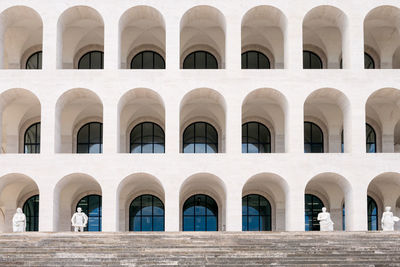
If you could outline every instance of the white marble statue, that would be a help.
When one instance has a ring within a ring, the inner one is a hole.
[[[330,213],[326,211],[326,207],[323,207],[322,210],[322,212],[318,214],[318,218],[317,218],[320,223],[320,231],[333,231],[333,226],[334,224],[331,219],[330,214]]]
[[[88,217],[87,216],[82,210],[79,206],[77,209],[77,212],[74,213],[71,219],[71,222],[75,232],[79,232],[77,231],[83,232],[85,227],[86,227],[88,221]]]
[[[383,212],[381,222],[383,231],[394,231],[394,227],[396,221],[397,223],[400,219],[399,217],[393,216],[393,214],[391,211],[391,207],[385,207],[385,212]]]
[[[13,225],[13,232],[25,232],[26,228],[26,217],[21,208],[17,208],[16,212],[13,217],[12,221]]]

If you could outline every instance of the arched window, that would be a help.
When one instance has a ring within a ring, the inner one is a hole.
[[[102,225],[102,197],[99,195],[91,194],[93,195],[88,195],[82,198],[78,203],[75,210],[79,207],[81,208],[84,213],[88,216],[88,222],[87,227],[85,227],[84,231],[101,231]]]
[[[323,67],[322,61],[318,55],[313,52],[304,50],[306,51],[303,51],[303,69],[322,69]]]
[[[77,153],[102,153],[102,123],[96,122],[90,122],[81,127],[77,135]]]
[[[366,124],[366,152],[369,153],[376,153],[376,134],[373,128],[368,124]]]
[[[129,231],[164,231],[164,205],[160,199],[152,195],[146,194],[147,195],[142,195],[136,198],[131,202],[129,210]]]
[[[368,216],[368,230],[371,231],[377,231],[378,229],[378,209],[377,205],[375,201],[372,197],[368,196],[367,198],[368,204],[367,202]]]
[[[79,61],[78,65],[78,69],[103,69],[103,55],[104,53],[100,51],[90,51],[82,56]]]
[[[183,69],[218,69],[218,65],[217,60],[212,54],[206,51],[197,51],[190,53],[184,60],[183,65]]]
[[[242,57],[241,61],[242,69],[270,69],[270,62],[267,56],[260,52],[256,51],[249,51],[242,53]]]
[[[342,207],[342,230],[345,231],[345,204],[343,204]]]
[[[242,198],[242,231],[271,231],[271,206],[268,200],[262,196],[257,194],[251,194]]]
[[[185,130],[183,134],[183,153],[218,153],[218,134],[215,128],[211,124],[204,122],[196,122],[189,125]]]
[[[305,194],[305,231],[319,231],[320,229],[319,221],[317,220],[318,216],[318,213],[322,212],[322,209],[324,206],[323,202],[316,196],[311,194]]]
[[[364,68],[367,69],[375,69],[375,63],[373,59],[368,53],[364,53]]]
[[[25,214],[26,218],[26,231],[38,231],[39,227],[39,195],[35,195],[26,200],[23,206],[23,213]]]
[[[271,137],[270,132],[267,127],[260,123],[256,122],[249,122],[242,125],[242,153],[271,153]]]
[[[198,194],[190,197],[186,200],[183,206],[183,231],[218,231],[218,208],[217,204],[214,199],[206,195],[202,194]]]
[[[158,125],[152,122],[145,122],[137,125],[133,128],[130,134],[130,149],[131,153],[164,153],[165,145],[165,138],[163,129]]]
[[[152,51],[143,51],[135,55],[131,62],[131,69],[165,69],[165,62],[162,56],[156,52]]]
[[[314,123],[310,122],[304,122],[304,153],[324,153],[323,137],[323,133],[320,127]]]
[[[344,153],[344,130],[342,130],[341,133],[341,153]]]
[[[40,122],[32,124],[25,132],[24,137],[24,153],[40,153]]]
[[[40,51],[33,53],[27,60],[26,65],[26,69],[42,69],[42,51]]]

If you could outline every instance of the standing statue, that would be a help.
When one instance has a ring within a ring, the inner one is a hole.
[[[88,221],[88,217],[87,216],[82,210],[79,206],[76,213],[74,213],[71,219],[71,222],[75,232],[79,232],[77,231],[83,232],[85,227],[86,227]]]
[[[333,231],[333,226],[334,224],[331,219],[330,214],[331,213],[326,212],[326,207],[323,207],[322,210],[322,212],[318,214],[318,218],[317,218],[320,223],[320,231]]]
[[[26,217],[21,208],[17,208],[16,212],[13,217],[12,221],[13,225],[13,232],[25,232],[26,226]]]
[[[385,231],[394,231],[394,227],[396,221],[397,223],[400,219],[399,217],[393,216],[393,214],[391,211],[391,207],[385,207],[385,211],[382,215],[381,224],[382,222],[382,230]]]

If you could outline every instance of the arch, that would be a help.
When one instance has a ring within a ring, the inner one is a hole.
[[[269,69],[271,68],[271,64],[269,59],[264,53],[254,50],[249,50],[247,51],[242,53],[241,58],[241,63],[242,69]]]
[[[102,123],[96,122],[89,122],[84,125],[78,130],[77,137],[77,146],[76,153],[102,153],[103,141],[103,127]]]
[[[87,174],[81,173],[73,173],[63,177],[62,179],[58,181],[54,189],[53,210],[53,226],[56,231],[72,231],[70,220],[72,216],[76,209],[78,203],[83,197],[94,194],[102,196],[102,189],[100,185],[95,178]]]
[[[322,60],[323,68],[336,69],[340,69],[340,56],[342,53],[342,45],[345,33],[347,29],[347,16],[339,9],[333,6],[327,5],[321,5],[310,10],[305,16],[303,20],[303,50],[310,50],[319,55]]]
[[[400,133],[399,129],[400,115],[400,90],[395,88],[382,88],[372,93],[368,98],[365,106],[366,122],[375,130],[377,143],[376,152],[400,152]]]
[[[343,230],[343,223],[342,221],[344,212],[343,208],[346,202],[346,199],[350,199],[351,195],[352,187],[350,183],[346,178],[339,174],[330,172],[325,173],[321,173],[316,175],[308,181],[305,190],[305,194],[310,194],[314,195],[320,199],[331,214],[331,218],[334,223],[334,230],[337,231]],[[317,214],[321,210],[317,210],[313,216]],[[309,220],[309,225],[313,226],[312,225],[311,220]],[[314,218],[314,223],[317,223],[316,218]],[[307,200],[311,201],[310,196]],[[317,226],[314,230],[319,229]],[[307,215],[311,216],[310,213]],[[307,225],[307,219],[306,222]]]
[[[345,143],[344,147],[346,152],[350,150],[350,146],[348,145],[350,133],[348,128],[346,126],[351,122],[350,113],[350,103],[347,97],[339,90],[331,88],[322,88],[314,91],[307,97],[304,103],[304,121],[310,121],[316,123],[322,130],[324,137],[324,151],[331,153],[341,153],[341,132],[344,128],[344,135]]]
[[[205,5],[200,5],[192,8],[185,12],[180,21],[180,46],[181,68],[183,68],[183,61],[191,52],[198,50],[204,50],[214,55],[217,59],[219,68],[225,68],[225,45],[226,23],[224,15],[217,9],[213,7]]]
[[[303,50],[303,69],[323,69],[323,62],[322,58],[326,57],[322,54],[324,53],[320,52],[317,54],[316,52],[310,51],[311,49],[308,50]],[[316,50],[318,49],[313,49]]]
[[[400,196],[400,173],[396,172],[386,172],[378,175],[371,180],[368,186],[368,196],[374,199],[376,203],[378,212],[377,211],[378,226],[377,224],[378,229],[381,229],[380,221],[381,217],[381,214],[386,206],[388,206],[395,210],[397,205],[397,202]],[[369,228],[374,229],[373,227]]]
[[[165,153],[165,135],[163,130],[158,124],[151,122],[142,122],[142,123],[135,125],[130,134],[130,153]]]
[[[31,123],[33,119],[40,121],[41,113],[41,104],[37,96],[28,90],[20,88],[12,88],[0,93],[0,125],[1,153],[23,153],[23,138],[25,131],[27,128],[26,124]]]
[[[218,153],[218,135],[217,131],[210,123],[198,121],[193,123],[186,127],[183,133],[183,140],[182,153]]]
[[[243,16],[241,24],[241,37],[242,53],[252,50],[265,54],[270,61],[271,68],[283,69],[284,65],[284,32],[286,29],[287,19],[281,10],[275,7],[267,5],[261,5],[252,8]]]
[[[77,68],[80,55],[77,59],[77,53],[82,55],[89,51],[96,49],[102,51],[104,46],[104,24],[103,19],[98,11],[91,7],[87,6],[73,6],[64,11],[58,19],[57,30],[57,68],[62,69],[70,69]]]
[[[103,106],[102,102],[96,93],[88,89],[80,88],[74,88],[76,89],[71,89],[62,94],[58,99],[56,105],[56,112],[55,116],[56,120],[55,141],[55,149],[56,153],[71,153],[76,152],[77,143],[77,139],[76,139],[78,131],[82,126],[89,122],[102,122],[103,118]]]
[[[24,136],[24,153],[40,153],[40,133],[41,123],[37,122],[29,126],[29,128],[25,131]]]
[[[316,123],[308,121],[304,121],[304,153],[324,153],[324,136],[323,132],[319,126]]]
[[[221,94],[213,89],[203,88],[198,88],[186,93],[180,104],[180,147],[183,148],[183,134],[185,129],[191,124],[195,122],[206,122],[213,126],[217,130],[218,136],[218,151],[225,152],[225,138],[226,134],[225,130],[226,126],[226,104],[225,100]]]
[[[39,229],[39,194],[31,196],[29,199],[28,198],[25,202],[22,207],[23,213],[25,214],[26,218],[26,231],[38,231]]]
[[[80,69],[103,69],[104,64],[103,62],[104,54],[102,51],[92,50],[93,51],[86,52],[83,56],[79,57],[78,65],[77,68]]]
[[[374,59],[376,64],[375,68],[391,69],[398,65],[398,58],[395,57],[396,51],[400,46],[399,20],[400,14],[400,10],[398,7],[386,5],[382,5],[371,10],[366,16],[364,20],[364,41],[365,47],[369,47],[376,51],[377,59]]]
[[[163,202],[157,197],[153,195],[148,194],[144,194],[137,197],[131,202],[129,209],[129,231],[164,231],[165,219],[165,210]]]
[[[154,176],[150,174],[146,173],[136,173],[128,176],[123,179],[119,184],[117,190],[117,213],[118,231],[129,231],[129,215],[130,205],[133,200],[138,197],[142,195],[152,195],[160,199],[162,203],[165,203],[165,193],[164,188],[160,180]]]
[[[282,93],[274,89],[268,88],[262,88],[251,91],[245,98],[242,103],[242,124],[247,122],[254,121],[264,124],[270,131],[271,135],[271,152],[279,152],[277,153],[285,152],[285,132],[286,114],[288,106],[286,98]]]
[[[267,199],[271,206],[271,231],[285,231],[285,222],[286,198],[289,186],[287,182],[280,176],[276,174],[272,173],[259,173],[249,178],[244,185],[242,191],[242,197],[247,195],[254,194],[260,195]]]
[[[25,200],[34,195],[39,195],[39,189],[35,181],[31,178],[24,174],[18,173],[10,173],[0,177],[0,208],[4,215],[4,219],[2,224],[0,224],[0,232],[12,232],[12,218],[15,212],[18,207],[22,208]]]
[[[132,60],[135,55],[146,50],[151,50],[156,52],[162,56],[165,60],[165,44],[166,40],[165,27],[165,21],[162,14],[156,9],[150,6],[140,5],[131,8],[124,12],[119,21],[119,31],[120,41],[119,39],[121,54],[120,63],[119,65],[121,69],[129,68]]]
[[[271,231],[272,227],[271,226],[271,205],[267,199],[261,195],[255,194],[250,194],[242,197],[242,231]]]
[[[182,223],[182,231],[218,231],[218,206],[215,200],[211,197],[205,194],[196,194],[189,197],[184,203],[182,212],[183,216]]]
[[[205,51],[199,50],[195,50],[197,51],[192,52],[186,56],[183,62],[183,69],[218,69],[218,62],[216,58],[212,53]]]
[[[0,45],[0,66],[4,69],[22,69],[26,67],[22,62],[22,58],[27,50],[34,46],[38,46],[42,47],[43,37],[43,23],[39,14],[33,9],[29,7],[20,5],[18,6],[13,6],[3,11],[0,15],[0,36],[2,37],[2,41]]]
[[[209,173],[198,173],[191,176],[185,180],[182,184],[180,188],[179,194],[180,204],[180,223],[181,221],[180,229],[183,230],[182,220],[183,222],[183,206],[187,199],[194,195],[199,194],[206,195],[213,199],[216,203],[218,208],[218,230],[220,231],[225,229],[226,221],[226,187],[224,183],[221,179],[214,175]]]
[[[264,124],[257,122],[253,122],[242,123],[242,153],[271,153],[271,135],[269,130]]]
[[[163,129],[165,129],[165,107],[164,102],[160,95],[153,90],[144,88],[138,88],[127,91],[120,99],[118,105],[118,144],[119,142],[118,152],[123,153],[130,153],[130,134],[135,126],[143,122],[152,122],[158,124]]]
[[[30,55],[26,61],[25,65],[25,69],[42,69],[42,51],[37,51]]]
[[[134,55],[130,63],[130,68],[133,69],[165,69],[165,61],[163,57],[158,53],[154,51],[150,50],[144,50]]]
[[[95,194],[90,194],[81,198],[78,202],[74,210],[74,211],[78,209],[79,208],[81,208],[83,213],[84,213],[88,216],[88,220],[87,225],[84,229],[84,231],[94,232],[101,231],[102,229],[102,199],[101,195]]]

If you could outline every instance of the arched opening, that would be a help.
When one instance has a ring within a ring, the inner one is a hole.
[[[182,148],[181,153],[187,153],[182,149],[185,147],[192,148],[184,145],[184,142],[193,143],[197,143],[197,140],[190,139],[191,132],[189,131],[199,129],[195,132],[199,138],[199,142],[203,148],[208,148],[207,143],[211,144],[210,151],[221,153],[225,153],[225,130],[226,106],[225,101],[221,94],[214,90],[205,88],[199,88],[191,91],[185,95],[180,104],[180,123],[181,143],[180,147]],[[208,141],[206,142],[200,137],[207,135]],[[184,135],[188,138],[184,141]],[[216,149],[213,147],[217,145]]]
[[[91,123],[87,123],[81,127],[78,131],[77,136],[77,148],[76,152],[79,153],[88,153],[93,154],[98,153],[102,153],[102,145],[103,133],[102,129],[103,127],[102,123],[96,122],[89,122]]]
[[[0,66],[4,69],[24,69],[27,64],[28,57],[33,53],[42,50],[43,32],[43,24],[40,15],[34,10],[25,6],[13,6],[3,11],[0,15],[0,34],[2,41],[0,45]]]
[[[24,136],[24,153],[27,154],[31,154],[40,153],[40,122],[38,122],[33,124],[25,131]]]
[[[38,222],[39,212],[38,207],[39,203],[37,201],[28,201],[32,198],[39,195],[39,190],[37,185],[33,179],[25,175],[17,173],[12,173],[0,177],[0,211],[4,216],[4,220],[1,220],[0,228],[0,232],[12,232],[12,220],[17,208],[22,208],[27,218],[27,224],[26,231],[38,231]]]
[[[0,94],[0,124],[1,132],[0,130],[1,142],[1,153],[24,153],[25,148],[24,143],[25,132],[33,123],[40,122],[41,116],[41,105],[37,97],[31,92],[24,89],[16,88],[7,90]],[[35,139],[35,142],[41,140],[39,135],[39,140]],[[39,131],[40,133],[40,126]]]
[[[364,23],[364,44],[369,55],[365,59],[365,68],[376,68],[389,69],[398,67],[400,58],[396,52],[400,47],[399,18],[400,14],[400,10],[398,7],[385,5],[376,8],[370,11],[365,18]],[[373,65],[366,63],[371,60],[376,63]]]
[[[304,124],[304,153],[324,153],[324,140],[323,133],[320,127],[316,124],[312,122],[309,122],[305,121]]]
[[[400,133],[399,129],[400,115],[400,90],[393,88],[383,88],[372,93],[369,97],[366,103],[366,122],[367,124],[366,135],[367,153],[384,152],[382,153],[399,152],[400,150]]]
[[[57,183],[54,190],[53,213],[53,224],[55,231],[72,231],[71,218],[76,211],[77,207],[81,207],[83,212],[89,217],[88,224],[84,231],[101,231],[101,202],[102,190],[100,184],[92,177],[86,174],[80,173],[74,173],[64,177],[59,181]]]
[[[28,59],[26,61],[25,68],[28,69],[42,69],[42,51],[37,51],[30,55]]]
[[[87,68],[92,67],[90,62],[92,54],[88,54],[83,60],[83,56],[89,52],[94,51],[99,51],[95,54],[93,54],[93,64],[97,66],[99,65],[98,60],[102,59],[101,53],[104,51],[104,23],[100,14],[93,8],[86,6],[74,6],[63,12],[58,21],[57,30],[57,68],[62,69],[78,69],[80,61],[85,60],[81,64]]]
[[[26,219],[26,231],[39,231],[39,196],[38,194],[31,197],[27,200],[25,202],[22,208],[24,215],[25,213]]]
[[[251,9],[243,16],[241,27],[242,62],[242,69],[282,69],[284,66],[284,37],[283,33],[286,29],[287,20],[283,13],[278,9],[272,6],[265,6],[258,6]]]
[[[121,17],[119,23],[120,43],[121,49],[120,68],[143,69],[165,69],[165,40],[166,36],[165,31],[165,22],[161,13],[157,10],[149,6],[142,5],[133,7],[126,11]]]
[[[339,153],[342,151],[341,136],[343,130],[344,132],[344,138],[346,142],[344,142],[343,147],[347,152],[350,148],[348,145],[349,134],[348,129],[344,126],[350,123],[350,104],[348,99],[340,90],[329,88],[324,88],[314,91],[309,95],[304,103],[304,124],[305,152],[308,153],[312,152],[319,153],[325,152],[334,153]]]
[[[56,106],[56,138],[55,147],[56,153],[80,153],[82,152],[89,153],[91,148],[95,149],[97,152],[101,151],[102,136],[103,106],[99,97],[93,92],[87,89],[77,88],[68,91],[61,95],[58,100]],[[95,140],[90,140],[89,132],[91,134],[96,133],[91,137],[95,137]],[[93,128],[94,131],[89,131]],[[83,150],[78,150],[78,148]]]
[[[182,223],[182,231],[218,231],[218,206],[215,200],[211,197],[207,195],[203,194],[197,194],[189,197],[184,203],[182,212],[183,216]]]
[[[104,55],[105,54],[101,51],[90,51],[86,53],[81,57],[80,58],[78,62],[78,69],[103,69],[104,59],[103,61]]]
[[[164,215],[165,211],[163,202],[157,197],[149,194],[145,194],[137,197],[131,202],[129,210],[129,231],[164,231],[165,220]]]
[[[376,69],[374,60],[372,56],[365,52],[364,53],[364,68],[367,69]]]
[[[165,110],[164,103],[160,95],[151,89],[139,88],[128,91],[120,98],[118,106],[119,134],[119,153],[164,153],[165,147],[165,139],[164,135],[165,123]],[[140,130],[145,132],[138,132]]]
[[[214,7],[202,5],[194,7],[187,11],[183,16],[180,23],[180,46],[181,68],[184,68],[184,61],[188,55],[196,51],[205,51],[212,55],[217,61],[217,68],[221,69],[225,68],[225,42],[226,24],[225,19],[222,13]],[[199,60],[213,58],[211,57],[207,57],[206,54],[199,54]]]
[[[244,149],[243,145],[246,141],[243,134],[248,134],[247,130],[244,126],[246,123],[255,122],[262,124],[266,127],[270,134],[270,140],[265,142],[263,141],[260,143],[270,143],[270,151],[280,153],[285,152],[285,114],[287,107],[287,102],[285,97],[279,91],[268,88],[262,88],[253,91],[247,95],[242,104],[242,153]]]
[[[303,21],[303,69],[339,69],[342,50],[343,37],[347,26],[347,17],[341,10],[335,7],[327,5],[323,5],[314,8],[307,13]]]
[[[180,229],[184,231],[220,231],[225,229],[226,221],[225,215],[226,199],[226,187],[223,181],[211,174],[205,173],[200,173],[191,176],[185,180],[180,189],[180,219],[181,225]]]
[[[196,122],[191,124],[184,130],[183,135],[183,145],[182,149],[183,153],[218,153],[218,134],[215,128],[211,124],[204,122]]]
[[[271,153],[271,135],[269,129],[264,125],[258,122],[248,122],[242,125],[242,153]]]
[[[195,51],[186,56],[183,62],[183,69],[218,69],[218,63],[216,57],[212,54],[206,51]]]
[[[121,181],[117,190],[117,213],[118,231],[164,231],[165,227],[165,212],[164,208],[165,196],[165,192],[161,183],[157,178],[149,174],[143,173],[137,173],[128,176]]]
[[[285,214],[286,196],[288,189],[288,183],[281,177],[272,173],[261,173],[256,175],[255,175],[248,179],[242,189],[242,230],[245,231],[249,230],[254,231],[285,231]],[[252,197],[245,199],[246,196],[252,196]],[[257,217],[258,219],[258,225],[257,222]]]
[[[386,206],[391,207],[393,212],[396,212],[397,202],[400,196],[400,174],[393,172],[387,172],[381,174],[377,176],[369,183],[368,190],[368,230],[377,230],[381,229],[381,223],[380,225],[381,216]]]
[[[318,231],[319,229],[318,213],[322,212],[322,207],[326,207],[331,216],[331,219],[335,225],[333,227],[335,231],[344,230],[343,226],[345,225],[345,210],[344,210],[346,201],[349,197],[351,193],[351,186],[347,179],[340,175],[335,173],[322,173],[313,177],[307,184],[305,191],[306,196],[305,199],[305,213],[306,231]]]

